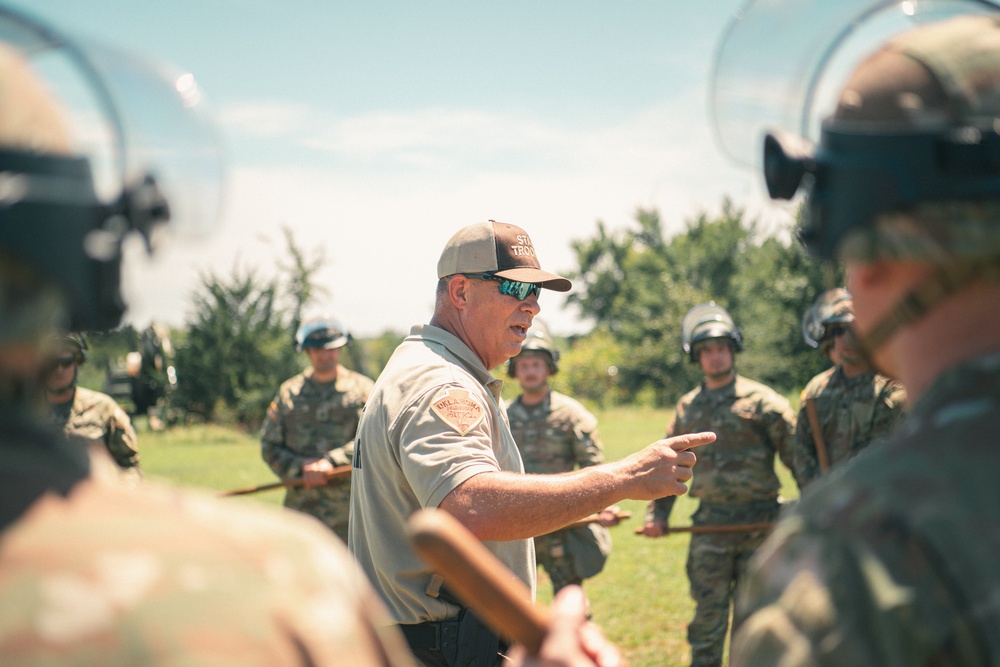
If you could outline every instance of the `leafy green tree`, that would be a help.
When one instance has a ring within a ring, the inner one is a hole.
[[[681,322],[686,312],[694,305],[712,300],[727,308],[746,336],[747,350],[738,359],[739,370],[787,392],[802,385],[825,365],[821,357],[802,343],[799,322],[804,309],[826,286],[821,268],[807,258],[798,243],[761,233],[754,221],[746,219],[745,212],[726,199],[716,219],[703,214],[688,223],[686,231],[666,240],[657,211],[638,209],[634,227],[613,233],[599,220],[595,237],[572,242],[579,268],[573,275],[578,290],[569,298],[601,331],[611,335],[623,354],[615,384],[623,400],[633,401],[649,395],[657,405],[669,405],[700,380],[700,372],[681,350]],[[584,391],[584,386],[573,386],[573,392]]]
[[[323,265],[323,251],[319,248],[311,259],[296,245],[291,231],[285,227],[284,232],[291,263],[280,267],[284,272],[276,278],[265,279],[252,270],[243,270],[236,266],[226,278],[210,273],[202,277],[202,286],[193,296],[194,306],[183,343],[177,346],[176,364],[183,381],[178,385],[177,399],[190,414],[204,419],[236,423],[248,427],[255,427],[261,422],[265,409],[282,381],[299,372],[305,364],[293,347],[294,333],[305,309],[319,291],[315,283],[315,274]]]
[[[287,321],[275,310],[279,287],[276,280],[263,280],[252,271],[242,271],[237,268],[226,278],[210,275],[204,276],[200,292],[194,295],[193,319],[187,322],[188,334],[185,344],[177,349],[177,366],[184,379],[178,388],[178,399],[185,405],[189,414],[198,415],[207,420],[231,421],[249,426],[260,419],[281,378],[293,375],[300,366],[291,343]]]
[[[360,371],[373,378],[379,375],[398,345],[405,339],[405,334],[391,330],[386,330],[379,336],[359,342],[364,352],[365,364],[365,371]]]

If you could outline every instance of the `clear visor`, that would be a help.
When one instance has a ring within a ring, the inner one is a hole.
[[[764,133],[784,130],[818,144],[820,121],[834,110],[841,87],[861,60],[892,36],[916,26],[964,14],[997,13],[997,4],[981,0],[750,0],[737,12],[723,34],[715,56],[709,102],[716,139],[725,153],[736,162],[757,169],[761,164]]]
[[[170,206],[170,230],[186,236],[200,236],[214,228],[220,216],[222,183],[221,145],[194,77],[84,39],[70,37],[16,13],[0,7],[0,40],[21,51],[59,104],[72,141],[71,151],[89,159],[99,200],[106,203],[116,202],[126,190],[151,175]]]
[[[730,331],[734,330],[735,326],[731,317],[725,309],[713,302],[709,302],[694,307],[687,313],[682,321],[682,346],[685,351],[689,351],[692,339],[698,329],[706,325],[714,323],[721,323]]]

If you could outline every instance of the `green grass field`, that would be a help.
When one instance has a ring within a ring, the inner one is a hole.
[[[644,502],[626,501],[620,506],[632,513],[632,518],[611,529],[615,545],[604,572],[584,584],[592,604],[594,618],[622,649],[633,667],[687,665],[686,627],[694,607],[688,595],[684,568],[688,543],[687,535],[669,536],[655,540],[635,535],[634,528],[640,524],[646,507]],[[142,464],[148,478],[221,491],[274,482],[275,477],[260,459],[256,434],[246,434],[216,426],[179,427],[162,433],[145,430],[141,422],[137,424]],[[596,412],[608,459],[619,459],[662,436],[671,413],[666,410],[620,408]],[[224,502],[281,504],[284,491],[279,490],[228,499]],[[677,503],[671,521],[679,525],[687,523],[696,503],[685,496]],[[551,599],[550,583],[542,572],[539,576],[539,603],[548,604]],[[779,466],[787,497],[796,497],[795,486],[784,468]]]

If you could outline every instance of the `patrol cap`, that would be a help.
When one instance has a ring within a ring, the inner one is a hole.
[[[568,279],[542,270],[531,239],[527,233],[520,227],[491,220],[487,222],[466,226],[453,235],[444,248],[437,266],[438,278],[459,274],[491,273],[499,277],[522,282],[539,284],[544,288],[560,292],[568,292],[572,285]]]

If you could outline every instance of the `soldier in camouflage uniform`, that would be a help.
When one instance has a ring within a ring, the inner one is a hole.
[[[820,476],[822,472],[818,448],[822,448],[828,466],[832,467],[851,458],[874,442],[883,441],[898,424],[903,413],[905,394],[902,385],[874,371],[857,348],[850,327],[854,320],[853,301],[845,288],[838,288],[824,292],[803,316],[803,335],[806,343],[830,357],[836,365],[812,378],[801,394],[799,415],[796,423],[794,463],[797,479],[805,486]],[[810,400],[814,406],[816,420],[820,427],[819,443],[815,438],[807,407]]]
[[[699,506],[692,519],[695,526],[751,524],[774,521],[779,513],[778,495],[780,483],[775,471],[776,454],[789,469],[793,463],[793,414],[788,401],[767,386],[736,374],[734,367],[735,354],[742,350],[742,335],[725,309],[712,302],[693,307],[682,322],[683,347],[692,362],[700,364],[705,378],[701,386],[684,395],[677,404],[675,414],[667,430],[667,437],[702,431],[714,431],[718,441],[699,452],[698,467],[691,486],[691,495],[699,499]],[[747,561],[766,537],[766,528],[732,533],[698,533],[691,536],[687,567],[691,595],[696,604],[695,616],[687,628],[692,652],[692,666],[721,665],[734,591],[741,583]],[[669,497],[651,502],[642,532],[651,538],[668,534],[668,521],[675,498]],[[733,627],[739,626],[739,617],[734,615]]]
[[[351,341],[350,333],[330,315],[318,315],[306,319],[296,331],[296,348],[308,354],[311,367],[283,383],[267,411],[261,434],[262,458],[282,480],[303,478],[304,486],[287,488],[284,503],[286,507],[310,514],[322,521],[346,543],[350,501],[350,474],[328,479],[327,475],[336,467],[349,466],[353,459],[354,439],[361,413],[373,386],[372,380],[339,364],[341,349]]]
[[[844,260],[848,287],[854,299],[858,342],[877,367],[904,383],[908,396],[907,417],[889,441],[817,481],[757,554],[741,606],[750,616],[733,642],[733,665],[967,666],[1000,664],[1000,514],[1000,441],[1000,233],[1000,181],[994,156],[1000,151],[996,120],[1000,115],[1000,11],[977,6],[974,14],[929,22],[918,16],[917,27],[895,35],[861,61],[844,86],[835,111],[823,124],[818,148],[804,152],[772,134],[768,163],[777,168],[767,176],[769,185],[789,180],[778,194],[790,196],[805,172],[823,173],[805,201],[802,237],[818,257]],[[897,187],[865,188],[871,182]]]
[[[520,452],[526,474],[557,474],[604,462],[603,448],[597,430],[597,419],[577,401],[550,388],[548,378],[558,372],[558,352],[544,324],[536,318],[528,332],[520,353],[509,361],[508,374],[519,381],[522,393],[506,407],[512,434]],[[618,524],[616,506],[600,512],[601,522],[558,531],[534,537],[537,564],[543,567],[550,577],[555,592],[570,584],[581,585],[584,579],[594,576],[602,570],[611,549],[611,537],[606,527]]]
[[[52,359],[51,368],[45,379],[47,399],[51,410],[53,423],[60,428],[67,439],[84,447],[99,443],[104,447],[128,478],[141,478],[135,431],[128,416],[113,398],[105,394],[77,386],[78,366],[87,360],[87,344],[82,334],[72,333],[50,338]]]
[[[350,562],[344,547],[313,519],[275,508],[234,506],[216,498],[155,485],[121,485],[103,448],[83,448],[62,438],[49,421],[43,378],[51,359],[45,338],[67,328],[95,330],[116,326],[122,314],[119,287],[122,239],[110,239],[112,229],[146,229],[164,222],[166,212],[151,180],[122,181],[111,202],[98,201],[89,162],[62,123],[75,107],[56,107],[52,92],[84,67],[72,94],[102,83],[108,100],[147,100],[153,90],[160,112],[175,111],[171,147],[190,145],[175,132],[195,109],[179,95],[174,81],[152,78],[153,69],[132,70],[123,87],[105,66],[131,67],[136,59],[102,60],[64,35],[11,14],[0,5],[0,165],[8,184],[0,202],[0,664],[21,666],[241,665],[280,666],[323,665],[413,665],[399,634],[387,626],[386,612]],[[67,65],[44,88],[25,60],[30,56]],[[88,235],[104,230],[101,256],[86,252]],[[99,110],[83,109],[87,129],[103,118]],[[123,138],[110,132],[116,148],[124,148]],[[184,210],[174,198],[170,210]],[[176,107],[165,108],[172,94]],[[30,46],[23,55],[15,45]]]

